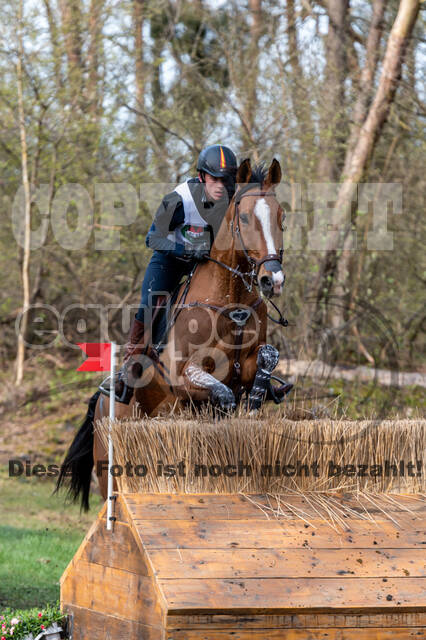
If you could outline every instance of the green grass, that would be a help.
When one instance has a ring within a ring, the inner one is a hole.
[[[349,419],[355,420],[364,418],[373,419],[388,419],[399,417],[415,418],[424,415],[426,394],[424,388],[418,387],[405,387],[401,388],[380,386],[372,382],[351,382],[340,380],[330,380],[327,385],[330,392],[339,394],[339,414]]]
[[[416,386],[409,386],[400,388],[382,386],[371,382],[349,381],[338,379],[328,379],[323,382],[315,381],[306,377],[298,380],[293,391],[288,397],[287,406],[296,409],[300,407],[307,409],[324,408],[329,416],[336,419],[343,418],[350,420],[406,418],[419,418],[425,415],[426,401],[426,389]],[[305,417],[310,417],[308,412]]]
[[[59,579],[65,568],[72,558],[101,505],[100,496],[92,496],[92,506],[89,514],[80,515],[78,505],[65,506],[63,497],[51,496],[54,482],[36,478],[9,478],[3,470],[0,475],[0,609],[7,607],[16,608],[41,607],[47,604],[53,604],[59,599]]]

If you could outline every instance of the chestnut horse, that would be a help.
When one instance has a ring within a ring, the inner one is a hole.
[[[283,237],[283,212],[275,196],[274,187],[281,181],[281,166],[275,158],[267,172],[258,167],[252,171],[249,160],[242,161],[236,179],[238,188],[231,202],[212,246],[209,259],[196,267],[186,283],[182,285],[172,311],[167,341],[158,363],[142,355],[132,369],[135,391],[129,405],[116,403],[116,418],[159,415],[177,404],[183,406],[188,403],[198,406],[208,402],[218,411],[229,412],[234,410],[242,395],[246,393],[248,409],[257,410],[265,399],[282,400],[293,386],[285,383],[278,389],[271,386],[271,375],[278,362],[279,353],[273,346],[266,343],[267,311],[265,300],[281,293],[284,282],[282,267]],[[58,490],[67,475],[71,475],[69,493],[76,500],[81,493],[82,508],[87,509],[92,468],[94,464],[107,459],[107,453],[93,429],[95,421],[109,415],[109,397],[98,390],[91,399],[86,419],[66,455],[57,484]],[[106,498],[107,472],[105,463],[103,473],[97,473],[102,495]]]

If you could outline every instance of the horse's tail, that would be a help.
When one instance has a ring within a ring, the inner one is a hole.
[[[94,464],[93,450],[94,438],[93,426],[96,404],[101,391],[97,391],[90,399],[88,405],[88,410],[84,421],[74,439],[61,466],[59,475],[54,492],[55,493],[63,486],[67,478],[70,477],[68,483],[68,496],[76,503],[81,493],[81,509],[85,511],[89,510],[89,495],[92,471]]]

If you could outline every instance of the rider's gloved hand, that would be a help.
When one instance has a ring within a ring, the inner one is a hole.
[[[197,261],[198,262],[203,262],[207,260],[209,256],[209,249],[204,245],[198,245],[200,246],[195,246],[192,255],[193,259]]]

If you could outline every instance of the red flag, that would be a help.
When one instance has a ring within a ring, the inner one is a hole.
[[[77,369],[77,371],[110,371],[111,367],[111,343],[78,343],[78,345],[88,357]]]

